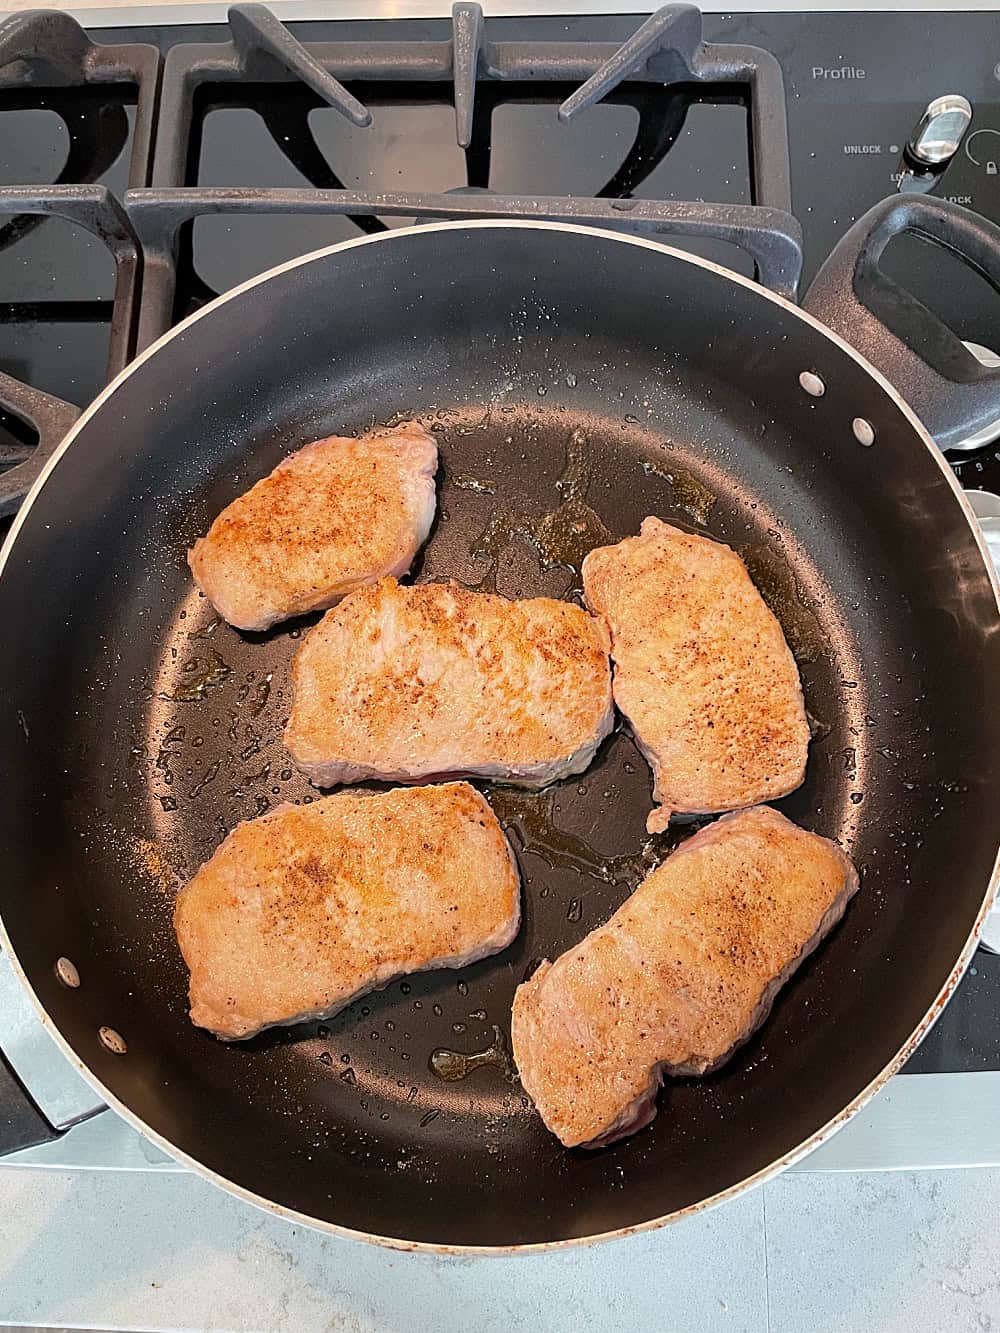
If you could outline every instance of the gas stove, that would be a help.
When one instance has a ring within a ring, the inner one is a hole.
[[[895,189],[931,191],[1000,221],[1000,30],[991,12],[705,14],[680,6],[649,17],[594,13],[490,18],[465,0],[438,18],[359,19],[283,24],[258,4],[230,10],[229,24],[149,26],[86,32],[62,12],[17,14],[0,27],[0,498],[0,513],[13,513],[36,450],[53,448],[74,414],[140,349],[215,295],[295,255],[356,235],[440,217],[523,216],[589,223],[649,235],[686,247],[795,297],[851,222]],[[950,1005],[897,1079],[856,1121],[808,1160],[808,1169],[1000,1162],[1000,957],[981,948]],[[6,1163],[179,1169],[111,1115],[96,1117],[96,1097],[61,1060],[0,957],[0,1047],[42,1112],[15,1125],[2,1093],[15,1077],[0,1060],[0,1129],[46,1142],[6,1158]],[[917,237],[902,236],[885,253],[884,268],[987,357],[998,348],[996,294],[976,272]],[[1000,423],[948,455],[963,487],[1000,493]],[[1000,532],[1000,502],[985,494],[974,501],[987,531]]]

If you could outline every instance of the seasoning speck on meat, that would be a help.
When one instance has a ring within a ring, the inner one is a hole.
[[[236,827],[178,895],[174,922],[180,949],[190,971],[191,1022],[228,1039],[246,1038],[267,1027],[332,1016],[356,997],[411,972],[441,967],[456,968],[500,951],[512,941],[520,925],[519,878],[512,851],[486,799],[464,782],[433,787],[398,789],[382,793],[342,793],[302,806],[287,805]]]
[[[388,574],[405,574],[430,530],[436,503],[434,479],[438,450],[432,436],[414,422],[355,439],[335,436],[308,444],[282,461],[273,472],[227,506],[187,555],[196,582],[225,620],[243,630],[263,630],[282,619],[331,606],[353,590]]]

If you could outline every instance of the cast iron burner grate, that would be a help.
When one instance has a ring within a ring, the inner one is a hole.
[[[303,250],[349,235],[427,219],[528,218],[589,224],[682,241],[692,247],[737,246],[761,283],[794,298],[802,266],[801,230],[791,214],[788,143],[782,73],[774,56],[754,46],[704,43],[700,11],[688,5],[669,6],[654,14],[623,43],[563,40],[490,40],[480,6],[460,0],[449,25],[430,25],[414,38],[301,43],[262,5],[235,6],[229,12],[231,41],[209,44],[179,43],[167,55],[159,88],[159,53],[154,47],[95,45],[67,15],[41,12],[15,17],[0,27],[0,92],[64,113],[70,97],[77,117],[65,166],[53,185],[14,185],[0,190],[0,248],[14,244],[48,215],[69,219],[100,237],[114,256],[116,280],[113,303],[55,301],[29,309],[14,301],[2,309],[6,320],[110,318],[109,375],[185,315],[239,279],[223,273],[213,286],[195,267],[194,227],[225,218],[319,218],[332,231]],[[511,108],[526,107],[564,125],[597,103],[633,115],[635,130],[616,161],[600,167],[590,189],[564,193],[497,188],[493,122]],[[465,169],[450,185],[418,178],[401,188],[356,188],[317,141],[310,114],[331,109],[352,132],[377,139],[372,109],[411,105],[445,107],[453,117],[456,159]],[[226,106],[254,109],[297,183],[267,186],[245,179],[219,186],[198,183],[206,115]],[[738,115],[748,164],[737,182],[715,183],[718,201],[677,199],[662,174],[691,118],[712,107]],[[0,452],[0,466],[19,463],[0,477],[0,514],[13,512],[30,479],[32,435],[49,451],[67,426],[66,407],[6,377],[0,383],[0,404],[10,415],[14,444]],[[117,100],[123,87],[135,89],[135,125],[123,210],[98,178],[122,147],[122,110]]]
[[[94,236],[110,252],[115,269],[112,299],[76,299],[57,289],[52,298],[7,301],[0,305],[0,321],[18,329],[48,324],[109,324],[107,375],[116,374],[134,354],[141,262],[134,234],[121,205],[99,180],[128,147],[127,186],[142,187],[150,181],[153,132],[160,57],[156,47],[138,44],[110,45],[94,43],[70,16],[55,12],[29,12],[9,18],[0,28],[0,108],[4,111],[50,110],[63,124],[69,147],[57,180],[51,184],[17,184],[0,188],[0,252],[19,252],[48,218],[59,218]],[[8,375],[0,375],[0,518],[15,511],[40,459],[33,452],[50,453],[76,415],[74,408]]]
[[[656,13],[621,46],[605,42],[490,41],[478,4],[455,4],[450,36],[402,42],[388,40],[300,43],[261,5],[236,6],[230,12],[231,42],[174,47],[166,57],[151,190],[129,190],[126,204],[146,251],[146,268],[138,345],[145,346],[175,321],[215,295],[219,288],[196,269],[193,223],[214,216],[316,215],[331,221],[327,242],[416,220],[483,217],[544,219],[605,226],[635,233],[726,242],[747,251],[758,279],[786,295],[794,295],[801,270],[800,230],[791,216],[787,132],[781,70],[773,55],[754,47],[703,43],[700,12],[687,5],[670,6]],[[493,189],[491,125],[496,108],[519,103],[548,104],[552,118],[566,122],[599,101],[635,108],[638,127],[620,162],[587,195],[511,192]],[[332,106],[352,133],[374,135],[380,108],[405,105],[409,101],[452,108],[457,159],[464,172],[449,188],[355,188],[317,139],[310,113]],[[643,187],[676,143],[692,107],[703,104],[736,106],[744,118],[749,162],[744,199],[707,203],[643,196]],[[220,107],[251,107],[260,117],[273,144],[307,186],[199,183],[205,118]]]

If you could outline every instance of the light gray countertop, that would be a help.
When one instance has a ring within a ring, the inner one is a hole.
[[[723,1207],[664,1230],[594,1247],[524,1257],[456,1258],[400,1254],[298,1228],[229,1197],[188,1173],[42,1171],[0,1167],[0,1318],[19,1325],[119,1329],[292,1330],[296,1333],[513,1333],[517,1330],[618,1333],[862,1333],[979,1333],[1000,1323],[1000,1169],[863,1174],[801,1171],[787,1174]]]

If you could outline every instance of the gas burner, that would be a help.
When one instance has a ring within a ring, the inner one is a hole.
[[[165,62],[152,190],[128,192],[127,204],[150,257],[139,335],[140,347],[222,289],[295,255],[358,234],[433,218],[512,217],[569,221],[692,240],[695,248],[739,265],[785,295],[794,295],[801,266],[799,230],[791,216],[786,127],[780,67],[770,54],[753,46],[704,44],[701,15],[689,5],[670,6],[653,15],[624,43],[489,40],[480,6],[462,2],[453,7],[450,35],[404,43],[378,40],[301,43],[258,4],[230,9],[231,42],[208,46],[175,46]],[[715,113],[712,132],[725,128],[726,148],[705,155],[718,165],[702,175],[683,136]],[[255,269],[240,268],[240,246],[224,245],[224,235],[250,236]],[[734,245],[748,258],[733,260]]]

